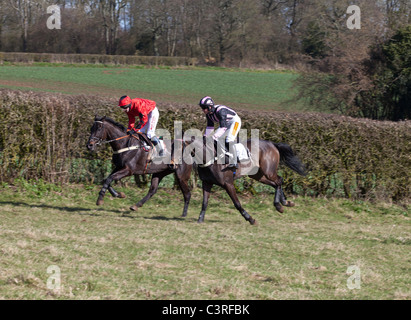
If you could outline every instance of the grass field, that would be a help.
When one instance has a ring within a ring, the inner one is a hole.
[[[179,191],[163,185],[156,196],[137,212],[131,213],[128,208],[143,197],[147,191],[132,187],[118,187],[129,196],[123,200],[106,197],[104,207],[95,207],[99,187],[92,185],[57,186],[20,180],[14,185],[0,184],[0,299],[157,299],[162,300],[219,299],[223,300],[314,299],[411,299],[411,223],[409,210],[394,205],[336,199],[295,198],[296,208],[287,208],[283,215],[277,214],[272,205],[273,195],[267,192],[252,196],[246,193],[239,196],[243,206],[259,222],[258,226],[250,226],[238,213],[225,193],[216,188],[212,196],[204,224],[196,224],[203,198],[198,188],[194,190],[187,218],[181,218],[183,199]],[[292,84],[297,74],[280,72],[199,68],[158,68],[33,64],[33,65],[0,65],[0,87],[78,94],[98,94],[111,99],[126,94],[166,102],[196,105],[203,95],[212,95],[218,103],[240,108],[297,111],[304,106],[284,104],[293,94]],[[53,275],[58,275],[61,282],[58,289]],[[355,275],[350,271],[354,265]]]
[[[130,213],[128,208],[145,194],[145,190],[134,188],[118,188],[129,196],[125,199],[113,199],[107,196],[103,207],[95,207],[98,190],[96,186],[72,186],[60,187],[25,183],[17,186],[4,185],[0,187],[0,250],[1,258],[0,281],[0,299],[211,299],[404,299],[411,300],[410,213],[401,207],[343,200],[330,200],[299,197],[294,199],[297,206],[280,215],[273,210],[272,195],[240,196],[243,206],[258,220],[259,226],[248,225],[234,208],[225,193],[215,189],[203,224],[196,224],[201,204],[201,193],[195,189],[187,219],[180,218],[183,205],[180,191],[164,188],[138,212]],[[356,266],[355,274],[350,273],[349,266]],[[59,289],[55,287],[57,276],[61,281]]]
[[[301,109],[303,105],[292,105],[284,103],[293,96],[292,82],[298,75],[287,72],[237,70],[217,68],[155,68],[133,67],[114,67],[46,64],[46,65],[35,64],[33,65],[6,65],[0,66],[0,87],[4,87],[25,90],[34,90],[58,92],[70,94],[97,94],[116,99],[125,94],[135,97],[142,97],[164,102],[173,102],[196,105],[204,95],[210,95],[215,99],[216,103],[229,105],[233,107],[253,109],[289,110],[293,111]]]

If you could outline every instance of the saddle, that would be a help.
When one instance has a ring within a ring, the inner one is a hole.
[[[135,137],[139,140],[142,141],[145,145],[146,146],[153,150],[154,148],[154,146],[152,142],[145,133],[138,132],[138,137]],[[150,150],[146,150],[144,151],[148,151]]]
[[[236,148],[237,158],[238,163],[240,163],[250,161],[252,162],[251,152],[250,151],[247,147],[240,143],[234,144],[234,148]],[[225,158],[225,163],[228,163],[230,155],[232,156],[232,155],[222,150],[224,152],[221,152],[220,157],[215,156],[214,158],[207,163],[198,166],[202,167],[206,167],[210,166],[220,159]]]
[[[145,133],[138,132],[138,136],[133,135],[133,137],[139,140],[143,143],[143,150],[149,153],[147,157],[146,168],[145,170],[147,170],[148,166],[153,162],[153,158],[155,147],[153,143],[147,136]],[[169,165],[170,169],[174,170],[177,169],[178,165],[174,163],[173,157],[171,157],[171,162]],[[167,152],[166,148],[161,137],[160,137],[159,141],[161,141],[158,143],[162,143],[164,148],[165,152]]]

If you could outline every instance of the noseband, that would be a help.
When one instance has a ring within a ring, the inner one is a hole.
[[[92,141],[96,141],[94,145],[98,146],[99,145],[103,143],[104,142],[101,138],[95,137],[91,137],[90,139],[91,143]],[[101,123],[102,125],[105,124],[101,121],[96,121],[93,123]]]

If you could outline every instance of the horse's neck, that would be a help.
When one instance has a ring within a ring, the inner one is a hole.
[[[107,130],[107,140],[114,140],[128,135],[119,128],[111,124],[110,126],[110,130]],[[122,146],[129,140],[127,139],[122,139],[115,141],[111,142],[111,147],[112,145],[113,149],[117,146],[121,147]]]

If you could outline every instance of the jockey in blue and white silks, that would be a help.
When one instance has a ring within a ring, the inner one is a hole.
[[[207,125],[204,136],[207,137],[214,131],[215,122],[219,124],[219,126],[212,137],[218,143],[219,139],[226,133],[226,136],[224,145],[220,144],[225,152],[230,156],[230,162],[229,167],[237,168],[237,157],[236,150],[234,146],[237,136],[241,128],[241,120],[237,113],[229,107],[222,105],[215,105],[211,97],[207,96],[200,100],[199,104],[206,116],[207,121]],[[233,155],[229,154],[230,150],[233,150]]]

